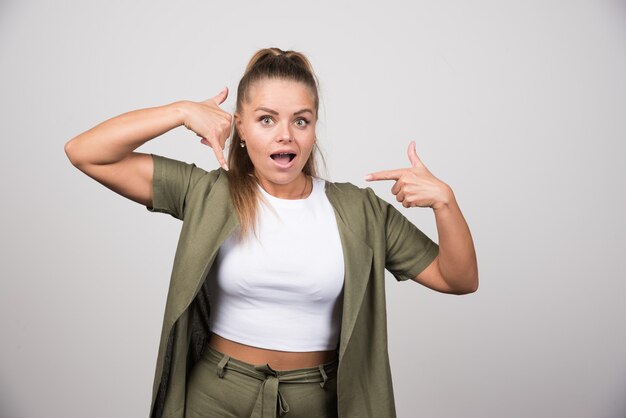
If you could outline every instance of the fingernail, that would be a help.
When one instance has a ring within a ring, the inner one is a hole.
[[[372,175],[370,174],[367,175],[363,178],[367,181],[370,181],[372,179]]]
[[[225,163],[220,166],[226,171],[229,171],[229,168],[228,167]]]

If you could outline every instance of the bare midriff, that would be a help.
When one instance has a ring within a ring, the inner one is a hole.
[[[337,357],[337,350],[325,351],[299,352],[280,351],[261,348],[243,344],[224,338],[212,332],[209,344],[216,350],[221,352],[235,359],[255,365],[268,364],[275,370],[289,370],[302,368],[315,367],[321,364],[330,362]]]

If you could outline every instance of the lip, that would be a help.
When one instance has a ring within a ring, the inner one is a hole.
[[[268,158],[273,162],[276,167],[286,170],[292,168],[295,163],[299,156],[299,155],[295,150],[291,149],[282,149],[272,152]],[[290,153],[295,155],[293,159],[286,164],[281,164],[272,158],[271,159],[271,155],[278,154],[280,153]]]

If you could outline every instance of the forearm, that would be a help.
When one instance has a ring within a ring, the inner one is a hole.
[[[478,286],[478,271],[475,251],[471,233],[451,189],[447,201],[434,209],[439,240],[439,266],[441,274],[450,287],[465,292],[474,292]]]
[[[183,108],[184,102],[175,102],[167,105],[131,111],[109,119],[82,133],[67,142],[65,146],[65,151],[73,165],[78,166],[86,164],[97,165],[105,165],[119,162],[128,156],[138,147],[148,141],[174,128],[183,124]]]

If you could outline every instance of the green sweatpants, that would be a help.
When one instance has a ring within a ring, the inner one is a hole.
[[[278,417],[295,418],[337,418],[337,360],[315,367],[281,371],[275,371],[268,364],[256,366],[233,358],[208,346],[202,359],[196,364],[191,372],[187,385],[186,410],[185,416],[191,418],[274,418]]]

